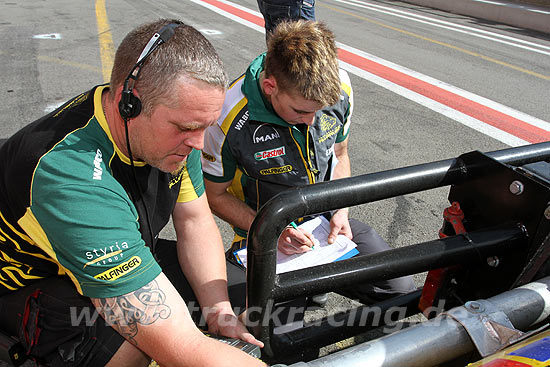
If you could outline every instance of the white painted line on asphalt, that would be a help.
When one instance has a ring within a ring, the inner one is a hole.
[[[222,34],[222,32],[217,30],[207,29],[200,29],[199,31],[204,34],[207,35],[218,35]]]
[[[402,13],[417,17],[421,19],[425,19],[434,22],[452,26],[474,32],[485,34],[504,39],[529,45],[540,48],[550,50],[550,47],[536,43],[498,33],[472,27],[454,23],[434,18],[429,17],[414,13],[392,8],[369,3],[373,7],[378,7],[383,9],[392,10],[398,13]],[[358,0],[349,0],[352,1],[360,1]]]
[[[49,39],[58,40],[62,38],[60,34],[58,33],[53,33],[49,34],[42,34],[34,35],[33,38],[36,39]]]
[[[472,0],[478,2],[491,4],[500,6],[504,6],[508,7],[517,8],[533,12],[536,12],[546,14],[550,14],[550,11],[546,11],[539,9],[534,8],[529,6],[517,4],[514,4],[506,2],[505,3],[501,2],[484,0]]]
[[[550,56],[550,52],[543,49],[550,50],[550,47],[496,33],[457,24],[432,18],[409,12],[369,3],[358,0],[334,0],[338,2],[371,10],[377,12],[421,23],[473,36],[512,46],[538,53]]]
[[[188,0],[199,5],[207,8],[221,15],[239,23],[243,25],[265,34],[265,30],[263,26],[259,26],[245,16],[245,18],[233,14],[227,11],[223,10],[216,6],[210,4],[202,0]],[[232,3],[227,1],[219,1],[219,2],[238,9],[242,12],[253,16],[257,16],[262,17],[261,13],[252,11],[237,4]]]
[[[478,105],[478,110],[473,111],[473,115],[479,114],[479,106],[493,110],[492,114],[500,115],[504,120],[502,126],[512,132],[516,132],[516,127],[510,128],[510,121],[515,119],[517,124],[517,134],[527,137],[531,140],[545,139],[550,129],[550,123],[459,88],[401,66],[354,48],[338,42],[337,46],[342,50],[363,59],[407,76],[418,80],[419,84],[423,83],[433,86],[432,89],[438,89],[455,95],[457,99],[463,98],[469,101],[468,103]],[[426,96],[404,87],[387,79],[372,73],[365,68],[358,67],[346,62],[340,61],[343,68],[356,75],[394,92],[434,111],[442,114],[464,125],[511,146],[519,146],[532,143],[500,128],[499,121],[489,124],[477,118],[455,109]],[[259,25],[264,23],[260,13],[236,5],[227,0],[189,0],[197,4],[208,8],[239,23],[265,34],[264,28]]]
[[[344,62],[339,61],[342,68],[356,75],[395,93],[445,116],[466,126],[484,134],[512,147],[521,146],[529,144],[528,142],[487,124],[467,115],[433,100],[429,98],[405,88],[364,70]]]
[[[407,68],[363,51],[341,43],[337,42],[338,47],[385,66],[411,76],[415,78],[436,86],[457,95],[486,106],[510,116],[523,121],[531,125],[550,132],[550,122],[545,121],[486,98],[459,88],[447,83]]]

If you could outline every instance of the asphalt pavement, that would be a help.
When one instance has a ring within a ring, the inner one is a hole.
[[[350,152],[353,174],[360,175],[451,158],[474,150],[491,151],[547,138],[550,109],[548,98],[550,75],[550,35],[523,25],[500,23],[480,13],[466,14],[451,10],[398,1],[319,0],[316,15],[333,29],[346,58],[344,67],[350,74],[356,99],[350,138]],[[238,77],[254,57],[265,50],[265,41],[255,0],[214,1],[196,0],[143,0],[79,1],[59,0],[37,1],[4,1],[0,15],[0,98],[0,137],[7,137],[22,127],[73,96],[108,79],[109,59],[124,35],[137,24],[161,17],[179,18],[201,30],[214,45],[224,61],[230,78]],[[369,223],[395,248],[435,239],[442,222],[442,211],[447,205],[448,186],[438,189],[414,193],[350,208],[352,216]],[[311,317],[355,306],[354,302],[331,295],[328,306]],[[218,220],[226,246],[233,235],[229,226]],[[457,4],[464,1],[474,5],[474,0],[442,0],[438,3]],[[173,230],[169,225],[163,232],[164,237],[175,238]],[[416,274],[415,279],[418,286],[422,285],[424,274]]]

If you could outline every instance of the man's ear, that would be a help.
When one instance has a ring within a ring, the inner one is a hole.
[[[275,93],[276,93],[278,88],[276,79],[272,76],[268,77],[267,77],[262,80],[262,88],[265,95],[270,97],[271,96]]]

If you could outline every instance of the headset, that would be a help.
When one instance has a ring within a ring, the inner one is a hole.
[[[154,237],[151,223],[147,207],[144,202],[140,185],[136,175],[134,162],[130,145],[128,129],[128,120],[136,117],[140,114],[142,107],[142,102],[137,96],[133,94],[133,89],[140,73],[142,67],[146,60],[158,46],[166,42],[174,35],[176,26],[177,27],[183,23],[171,23],[161,28],[159,32],[155,33],[145,46],[133,68],[131,70],[124,82],[121,99],[118,106],[120,114],[124,121],[127,148],[132,170],[134,181],[138,189],[138,199],[144,204],[145,216],[151,238],[150,247],[153,254],[156,258]]]
[[[159,31],[153,35],[144,48],[137,61],[125,80],[124,83],[121,99],[119,103],[119,113],[126,123],[129,119],[137,117],[140,113],[142,108],[142,101],[132,92],[141,70],[141,68],[147,59],[157,47],[166,42],[175,34],[175,28],[182,24],[176,23],[171,23],[166,25]]]

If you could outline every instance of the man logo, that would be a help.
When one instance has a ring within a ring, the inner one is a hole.
[[[280,137],[279,133],[268,123],[264,123],[256,128],[253,134],[253,142],[254,144],[267,142],[272,140],[279,139]]]

